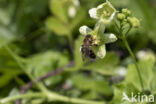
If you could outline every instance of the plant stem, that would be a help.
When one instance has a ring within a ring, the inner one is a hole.
[[[128,43],[126,38],[124,34],[122,37],[122,39],[123,41],[131,56],[135,64],[136,68],[139,78],[142,90],[144,93],[144,88],[143,81],[140,71],[139,67],[137,63],[136,58]]]
[[[105,102],[96,101],[92,101],[86,100],[75,98],[71,98],[57,94],[53,92],[49,92],[49,96],[48,97],[49,101],[59,101],[66,102],[70,102],[76,104],[74,103],[79,104],[105,104]],[[43,93],[28,93],[26,94],[25,94],[13,96],[8,97],[0,100],[0,104],[5,104],[9,102],[14,101],[18,99],[27,98],[35,98],[33,97],[37,98],[35,97],[48,98],[46,97],[48,96]]]
[[[79,98],[69,98],[70,97],[63,96],[52,92],[50,93],[52,94],[52,99],[54,97],[56,101],[63,101],[63,102],[68,102],[69,103],[70,102],[70,103],[74,103],[75,104],[76,103],[76,104],[105,104],[105,102],[102,102],[102,101],[83,100],[83,99],[79,99]],[[54,96],[55,96],[55,97]]]
[[[0,104],[5,104],[9,102],[14,101],[18,99],[27,98],[41,97],[44,98],[42,97],[47,97],[43,94],[45,93],[29,93],[25,94],[13,96],[10,96],[2,99],[0,100]]]

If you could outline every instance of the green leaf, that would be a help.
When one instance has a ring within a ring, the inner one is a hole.
[[[117,55],[113,53],[107,53],[105,57],[106,58],[100,59],[99,59],[96,61],[83,67],[85,69],[86,69],[98,72],[102,74],[109,75],[113,75],[117,73],[114,71],[114,70],[119,61],[119,59]]]
[[[155,62],[154,60],[149,59],[147,60],[143,60],[138,63],[140,70],[143,81],[143,84],[145,88],[145,90],[150,90],[151,86],[150,88],[151,80],[156,77],[153,76],[156,76],[152,73],[154,73],[153,70],[153,69]],[[129,65],[128,68],[128,72],[126,78],[126,82],[131,83],[137,88],[140,90],[141,90],[140,82],[136,68],[134,64],[133,65]]]
[[[0,58],[1,56],[0,61],[0,72],[2,75],[0,77],[0,88],[3,87],[9,83],[14,77],[22,73],[22,71],[21,71],[19,66],[18,65],[15,61],[10,55],[7,51],[8,50],[3,49],[5,48],[0,48]]]
[[[65,15],[66,11],[65,13],[65,7],[64,9],[62,0],[51,0],[50,5],[51,12],[59,19],[63,22],[66,23],[68,22],[68,19],[66,13]]]
[[[100,80],[92,78],[91,77],[80,74],[75,74],[77,75],[73,75],[72,79],[71,77],[74,86],[75,86],[79,89],[85,91],[90,91],[88,92],[93,91],[98,97],[98,93],[99,95],[100,93],[106,96],[112,96],[113,92],[112,93],[112,88],[110,87],[108,82],[104,80]]]
[[[115,85],[114,92],[114,96],[112,100],[111,100],[109,104],[127,104],[131,103],[127,101],[122,101],[123,95],[123,93],[127,93],[125,94],[130,98],[131,98],[131,94],[133,91],[134,94],[138,94],[138,92],[139,92],[137,88],[134,88],[136,87],[132,84],[128,84],[125,82],[123,82],[123,83]]]
[[[4,75],[0,76],[0,88],[1,88],[8,84],[10,81],[14,76],[15,75],[8,73],[10,74],[5,73],[7,74],[2,74]]]
[[[54,32],[59,35],[68,35],[69,34],[69,30],[67,26],[65,25],[60,21],[58,19],[53,17],[49,17],[46,21],[46,25],[48,29],[52,30]]]
[[[52,72],[51,71],[66,65],[68,62],[68,58],[60,53],[58,52],[50,51],[48,51],[43,53],[37,54],[28,58],[27,61],[27,68],[28,68],[30,73],[34,75],[35,78],[38,78],[48,73],[48,72]],[[59,81],[60,81],[61,77],[58,75],[59,76],[55,76],[50,78],[46,80],[45,81],[46,84],[49,85],[53,84]]]

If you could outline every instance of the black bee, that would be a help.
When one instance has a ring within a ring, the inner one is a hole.
[[[96,56],[91,47],[93,46],[97,46],[94,44],[94,40],[92,36],[90,35],[86,35],[83,41],[83,44],[81,46],[81,50],[83,57],[87,58],[85,57],[92,59],[96,59]]]

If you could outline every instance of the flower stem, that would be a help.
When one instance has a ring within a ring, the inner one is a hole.
[[[126,38],[124,34],[122,37],[122,39],[124,43],[132,58],[135,64],[138,75],[140,82],[143,93],[144,92],[144,88],[143,81],[140,71],[139,67],[137,63],[136,58],[128,43]]]
[[[98,35],[103,35],[103,34],[105,30],[105,23],[104,25],[103,21],[99,20],[96,24],[94,28],[94,29]]]

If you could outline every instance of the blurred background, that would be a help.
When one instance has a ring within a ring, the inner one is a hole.
[[[84,64],[79,50],[82,43],[82,38],[78,30],[81,25],[86,25],[93,29],[96,22],[96,20],[90,18],[88,14],[88,10],[106,1],[104,0],[0,0],[0,98],[2,98],[19,94],[21,86],[23,86],[31,80],[26,73],[26,72],[32,75],[34,79],[36,79],[58,68],[66,66],[69,62],[74,62],[73,67],[67,68],[61,73],[55,76],[47,78],[43,82],[48,89],[65,96],[108,102],[112,104],[120,104],[119,97],[121,91],[125,90],[126,91],[132,90],[136,92],[139,91],[140,87],[139,83],[133,81],[138,78],[135,72],[135,68],[128,52],[120,40],[112,44],[107,44],[107,55],[105,58],[92,63]],[[116,9],[120,10],[123,8],[127,8],[131,10],[133,15],[140,19],[141,23],[141,27],[130,32],[128,39],[130,45],[137,57],[139,64],[142,69],[142,73],[146,90],[153,94],[156,94],[156,84],[154,74],[155,76],[156,65],[155,61],[156,45],[156,0],[110,0]],[[43,98],[38,99],[24,99],[23,104],[68,104],[70,103],[56,102],[49,102]],[[20,67],[5,47],[8,46],[18,56],[18,60],[25,64],[25,73]],[[112,32],[116,34],[112,25],[111,25],[106,28],[106,32]],[[27,91],[29,92],[37,92],[38,90],[35,86]],[[129,84],[133,88],[126,88]]]

